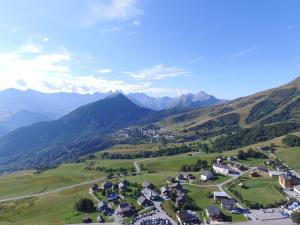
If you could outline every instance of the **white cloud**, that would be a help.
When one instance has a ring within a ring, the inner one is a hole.
[[[43,37],[42,41],[43,39],[43,42],[48,42],[50,40],[49,37]]]
[[[40,53],[44,50],[43,49],[42,45],[38,44],[35,44],[30,42],[20,47],[19,51],[23,53],[31,53],[35,54]]]
[[[250,54],[254,52],[256,50],[253,48],[245,48],[247,49],[243,49],[233,54],[233,58],[239,58]]]
[[[108,68],[100,68],[102,69],[98,69],[93,72],[97,73],[104,74],[112,73],[112,69]]]
[[[90,2],[85,13],[84,12],[83,21],[83,25],[85,25],[89,26],[94,25],[100,22],[123,21],[127,21],[132,20],[139,16],[143,14],[141,9],[138,6],[138,0],[115,0],[103,1],[99,1],[93,0],[95,1]]]
[[[143,80],[130,83],[122,80],[110,80],[102,77],[90,75],[87,71],[87,75],[77,74],[72,73],[72,66],[74,62],[73,56],[68,50],[64,49],[57,50],[56,52],[48,53],[44,51],[38,51],[33,47],[31,48],[23,46],[13,51],[7,52],[0,52],[0,90],[11,88],[15,88],[24,90],[28,89],[32,89],[47,93],[60,92],[92,93],[97,92],[117,91],[121,90],[125,93],[136,92],[143,92],[155,96],[162,96],[166,95],[175,96],[188,92],[185,89],[179,89],[159,88],[154,86],[151,82],[146,82]],[[183,70],[175,67],[166,67],[159,65],[151,69],[147,69],[130,75],[136,75],[136,77],[149,80],[149,70],[151,78],[160,79],[187,73]],[[108,68],[99,68],[91,73],[107,74],[112,73],[112,69]]]
[[[176,77],[188,74],[189,72],[181,68],[175,67],[167,67],[162,64],[158,64],[158,65],[138,71],[134,72],[125,72],[125,74],[127,74],[132,77],[138,80],[159,80],[172,77]]]
[[[133,26],[140,26],[141,24],[142,23],[138,20],[134,20],[132,23]]]

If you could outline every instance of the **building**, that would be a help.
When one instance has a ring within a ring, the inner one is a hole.
[[[294,186],[294,191],[295,193],[300,195],[300,185],[296,185],[298,186]]]
[[[91,186],[90,191],[94,193],[97,192],[99,187],[98,186],[96,183],[93,183]]]
[[[142,195],[137,199],[137,203],[141,206],[147,206],[151,205],[151,201],[150,201],[147,199]]]
[[[113,193],[108,193],[107,196],[107,201],[110,201],[108,202],[113,201],[114,201],[118,199],[119,197],[116,193],[112,192]]]
[[[118,188],[120,192],[125,192],[126,191],[128,186],[126,182],[122,181],[118,183]]]
[[[141,191],[145,198],[151,201],[156,201],[160,200],[160,198],[158,194],[153,190],[146,188]]]
[[[219,164],[213,164],[213,171],[214,169],[215,173],[225,175],[225,176],[229,175],[230,171],[230,169],[227,165]]]
[[[199,218],[196,213],[192,212],[193,211],[181,210],[183,211],[179,211],[176,215],[176,217],[178,221],[181,225],[197,225],[201,223],[200,219]]]
[[[169,188],[167,186],[163,186],[162,188],[161,186],[161,196],[166,199],[169,197]]]
[[[275,177],[279,177],[280,175],[287,174],[285,172],[277,171],[268,171],[269,176],[273,178]]]
[[[221,222],[223,221],[221,212],[216,206],[212,205],[208,206],[205,211],[208,218],[213,222]]]
[[[89,217],[88,215],[84,215],[82,218],[82,223],[91,223],[92,221]]]
[[[214,200],[217,201],[221,201],[223,199],[231,199],[231,198],[227,193],[223,192],[216,192],[212,193],[214,194]]]
[[[183,190],[183,186],[179,183],[173,183],[169,185],[170,189],[172,189],[174,191],[182,191]]]
[[[148,189],[153,189],[154,187],[154,185],[148,181],[146,180],[144,180],[143,185],[142,184],[143,188]]]
[[[184,175],[180,173],[176,175],[176,180],[180,182],[181,180],[185,180]]]
[[[102,189],[107,190],[112,188],[113,186],[114,185],[110,182],[106,182],[102,183]]]
[[[235,208],[236,204],[235,200],[231,199],[221,199],[221,208],[224,209],[228,210],[229,211],[233,210]]]
[[[185,201],[186,197],[186,195],[185,194],[181,194],[177,196],[175,202],[176,200],[176,204],[178,205],[181,204]]]
[[[264,166],[263,165],[259,165],[258,167],[257,165],[257,170],[261,172],[265,172],[268,173],[268,169]]]
[[[294,188],[294,186],[298,185],[298,181],[297,177],[296,177],[289,173],[285,173],[287,174],[283,174],[279,176],[279,183],[283,189],[288,190],[293,190]]]
[[[135,213],[135,208],[130,204],[123,202],[124,203],[120,203],[119,208],[120,213],[122,216],[123,217],[130,217],[134,215]]]
[[[166,181],[167,181],[168,184],[174,183],[175,182],[175,178],[170,176],[169,176]]]
[[[201,174],[200,180],[201,179],[202,181],[206,181],[211,180],[214,178],[213,174],[209,171],[203,171]]]

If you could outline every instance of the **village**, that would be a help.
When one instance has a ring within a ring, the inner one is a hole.
[[[157,187],[146,179],[141,183],[134,183],[130,182],[125,178],[111,178],[101,184],[92,183],[88,193],[98,202],[96,207],[98,213],[97,222],[102,223],[114,222],[116,224],[160,225],[177,224],[186,225],[209,224],[217,224],[228,222],[227,214],[244,216],[247,220],[272,221],[283,220],[290,217],[293,212],[300,210],[300,182],[299,175],[280,162],[266,158],[263,165],[249,167],[240,163],[238,154],[226,157],[220,157],[216,158],[209,169],[198,172],[179,172],[175,177],[169,176],[165,178],[165,184]],[[262,177],[262,179],[271,179],[279,184],[281,188],[280,192],[286,199],[269,206],[257,206],[253,203],[244,202],[233,188],[237,186],[240,190],[250,188],[242,181],[257,177]],[[203,214],[199,215],[197,207],[186,189],[187,185],[193,185],[197,187],[213,186],[219,189],[210,193],[211,203],[203,210]],[[222,183],[213,184],[209,183],[219,178],[219,175],[226,178]],[[90,223],[92,220],[87,215],[82,218],[82,223]],[[269,152],[263,146],[254,150],[258,152]],[[165,208],[166,202],[171,206],[171,209]]]

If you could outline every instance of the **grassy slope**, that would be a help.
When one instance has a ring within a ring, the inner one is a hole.
[[[8,225],[12,224],[17,225],[51,225],[71,223],[80,223],[82,216],[75,213],[73,209],[74,202],[81,197],[89,197],[87,191],[89,186],[82,186],[58,193],[52,194],[45,196],[32,198],[23,200],[4,203],[0,203],[0,225]],[[94,214],[90,214],[91,217],[95,222],[97,215],[95,212]]]
[[[236,182],[235,181],[234,190],[240,192],[244,200],[247,200],[253,202],[257,202],[257,203],[265,205],[277,202],[285,199],[284,197],[278,189],[279,188],[278,179],[276,178],[271,178],[267,175],[263,175],[262,177],[249,178],[247,175],[247,177],[243,177],[240,181]],[[248,188],[241,188],[239,185],[240,182],[244,183]]]
[[[289,166],[298,172],[300,172],[300,147],[293,147],[289,148],[281,148],[276,151],[276,156],[281,160],[282,160]]]
[[[72,163],[68,164],[63,164],[57,168],[46,171],[40,174],[35,175],[33,171],[25,171],[19,172],[5,176],[0,177],[0,199],[17,196],[30,194],[43,192],[70,185],[99,178],[104,176],[104,173],[93,170],[87,170],[83,169],[89,164],[87,163]],[[102,166],[110,168],[120,168],[118,167],[131,168],[133,165],[133,161],[129,160],[93,160],[94,164],[95,163],[93,167]]]

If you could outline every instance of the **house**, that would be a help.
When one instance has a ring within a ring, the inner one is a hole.
[[[263,165],[259,165],[258,167],[257,165],[257,170],[261,172],[265,172],[268,173],[268,169],[264,166]]]
[[[162,188],[161,186],[161,196],[166,199],[169,197],[169,188],[167,186],[163,186]]]
[[[214,172],[218,174],[227,175],[225,176],[229,175],[230,171],[230,169],[227,165],[219,164],[213,164],[213,170],[216,171]]]
[[[122,216],[123,217],[130,217],[134,215],[135,213],[135,209],[131,204],[123,202],[124,203],[120,203],[119,208],[120,213]]]
[[[186,177],[188,180],[192,180],[196,178],[195,177],[193,174],[190,173],[186,175]]]
[[[107,196],[107,201],[110,201],[108,202],[113,201],[114,201],[118,199],[119,197],[116,193],[112,192],[113,193],[108,193]]]
[[[148,181],[146,180],[145,179],[142,186],[147,189],[153,189],[154,187],[154,185]]]
[[[166,181],[167,181],[168,184],[174,183],[175,182],[175,178],[170,176],[169,176]]]
[[[200,219],[199,218],[196,213],[195,213],[191,211],[186,210],[182,210],[178,212],[177,211],[176,217],[178,221],[181,225],[196,225],[201,223]]]
[[[151,201],[150,201],[147,199],[142,195],[137,199],[137,203],[141,206],[147,206],[151,205]]]
[[[179,183],[173,183],[168,186],[174,191],[182,191],[183,190],[183,186]]]
[[[261,147],[257,147],[256,150],[259,151],[264,151],[262,152],[267,151],[271,150],[271,147],[269,146],[259,146]]]
[[[146,188],[141,191],[145,198],[151,201],[156,201],[160,200],[160,198],[158,194],[153,190]]]
[[[84,215],[82,218],[82,223],[91,223],[92,221],[89,217],[88,215]]]
[[[236,204],[235,200],[231,199],[221,199],[221,207],[222,209],[226,209],[226,210],[230,211],[234,209]]]
[[[289,173],[285,173],[287,174],[283,174],[279,176],[279,183],[283,189],[288,190],[293,190],[294,188],[294,186],[298,185],[299,181],[298,183],[298,178]]]
[[[186,195],[185,194],[181,194],[177,196],[176,198],[176,202],[177,206],[178,204],[182,204],[185,200],[186,199]]]
[[[267,165],[274,165],[275,163],[275,161],[273,160],[266,160],[265,163]]]
[[[223,199],[231,199],[231,198],[227,193],[223,192],[215,192],[213,193],[214,197],[214,200],[217,201],[221,201]]]
[[[208,218],[213,222],[221,222],[223,221],[221,212],[216,206],[212,205],[208,206],[205,211]]]
[[[214,178],[213,174],[209,171],[203,171],[201,174],[200,180],[201,179],[202,181],[206,181],[211,180]]]
[[[298,186],[294,186],[294,191],[296,194],[300,194],[300,185],[296,185]]]
[[[97,207],[97,211],[100,211],[101,212],[107,208],[108,208],[108,203],[104,201],[100,201],[99,203],[98,201]]]
[[[178,181],[185,180],[184,175],[180,173],[176,175],[176,180]]]
[[[237,157],[235,156],[230,156],[226,159],[230,162],[232,162],[237,160]]]
[[[113,186],[114,185],[110,182],[104,182],[102,185],[102,189],[105,190],[111,189]]]
[[[98,186],[96,183],[93,183],[91,186],[90,191],[94,193],[97,192],[99,187]]]
[[[287,174],[285,172],[277,171],[268,171],[269,176],[273,178],[275,177],[279,177],[280,175]]]
[[[126,182],[122,181],[118,183],[118,188],[120,192],[125,192],[126,191],[128,186]]]

